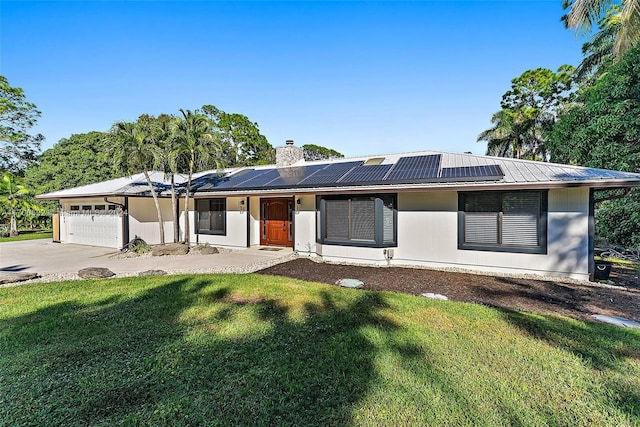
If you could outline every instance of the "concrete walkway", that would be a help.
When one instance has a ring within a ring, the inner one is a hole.
[[[119,254],[118,250],[113,249],[80,245],[54,243],[49,239],[0,243],[0,277],[18,273],[36,273],[44,278],[57,279],[65,279],[74,278],[78,270],[89,267],[101,267],[108,268],[119,276],[130,276],[146,270],[162,270],[172,273],[237,272],[250,272],[288,260],[293,256],[291,248],[283,248],[274,251],[266,250],[256,247],[210,255],[191,254],[179,256],[167,256],[155,257],[148,255],[132,258],[113,257]]]

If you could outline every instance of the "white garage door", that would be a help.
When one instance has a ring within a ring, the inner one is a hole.
[[[64,212],[64,224],[66,237],[65,242],[71,243],[95,246],[118,248],[122,248],[122,215],[112,211],[105,211],[104,213],[72,212]]]

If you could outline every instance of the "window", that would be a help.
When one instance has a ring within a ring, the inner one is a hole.
[[[222,198],[218,198],[216,199],[200,199],[196,200],[197,204],[197,233],[200,234],[226,235],[226,199]]]
[[[92,210],[92,206],[90,205],[83,205],[82,208],[83,211],[90,211]]]
[[[80,206],[78,205],[71,205],[70,207],[70,211],[78,211],[80,210]]]
[[[105,210],[105,205],[95,205],[94,208],[96,211],[101,210]]]
[[[365,196],[332,196],[318,197],[318,242],[325,244],[335,244],[355,246],[380,247],[396,246],[396,195],[367,195]]]
[[[459,249],[528,253],[546,253],[547,221],[547,191],[490,192],[486,192],[459,193],[459,218],[458,245]]]
[[[115,211],[116,209],[116,205],[114,205],[110,204],[109,206],[108,204],[108,210],[111,211]]]

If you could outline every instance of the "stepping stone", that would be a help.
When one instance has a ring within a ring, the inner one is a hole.
[[[30,273],[8,272],[2,272],[0,275],[0,285],[4,284],[15,283],[30,280],[39,277],[37,273]]]
[[[433,293],[422,293],[421,296],[432,299],[443,300],[448,300],[448,297],[444,295]]]
[[[345,278],[346,279],[341,279],[336,282],[336,284],[342,287],[349,288],[359,288],[363,286],[364,284],[363,282],[357,279],[353,279]]]
[[[167,275],[167,272],[162,270],[146,270],[148,271],[143,271],[138,273],[138,276],[160,276]]]
[[[115,276],[115,273],[110,270],[106,268],[96,267],[90,267],[88,268],[82,269],[78,271],[78,276],[84,279],[105,278]]]
[[[604,323],[611,324],[616,326],[625,327],[636,328],[640,328],[640,323],[632,320],[617,316],[601,315],[593,315],[594,318],[599,321]]]

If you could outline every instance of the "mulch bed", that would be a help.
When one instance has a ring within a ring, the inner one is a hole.
[[[281,276],[322,283],[335,284],[339,279],[348,278],[361,280],[364,284],[363,289],[382,291],[390,291],[418,295],[429,292],[443,294],[451,300],[475,303],[495,307],[547,314],[558,314],[583,320],[593,320],[591,314],[602,314],[625,317],[640,322],[640,284],[633,280],[633,275],[625,284],[629,289],[609,288],[592,284],[580,284],[573,282],[538,280],[491,276],[413,268],[356,266],[327,263],[320,263],[301,258],[264,269],[257,273]]]

